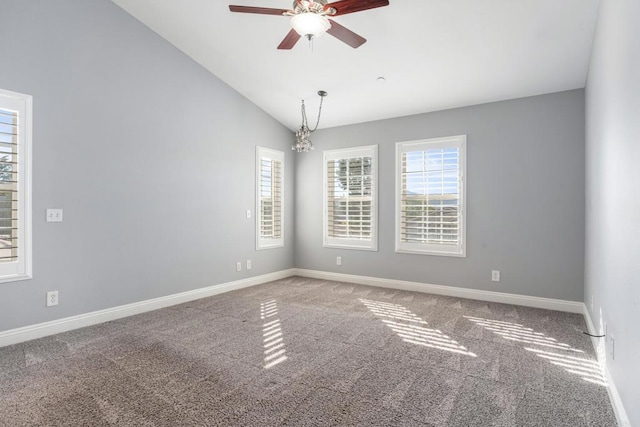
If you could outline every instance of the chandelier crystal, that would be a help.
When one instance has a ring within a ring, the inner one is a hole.
[[[295,137],[295,142],[292,146],[292,150],[299,152],[307,152],[314,149],[310,137],[311,133],[318,129],[322,108],[323,100],[326,95],[327,97],[327,92],[323,91],[319,91],[318,94],[321,98],[316,126],[312,129],[308,128],[308,123],[304,101],[302,100],[301,108],[302,118],[302,123],[300,127],[296,132]]]

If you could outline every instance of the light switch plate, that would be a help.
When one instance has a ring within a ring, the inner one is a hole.
[[[62,222],[63,220],[63,210],[61,209],[47,209],[46,212],[46,221],[49,222]]]

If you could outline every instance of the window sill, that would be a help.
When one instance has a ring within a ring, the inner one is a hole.
[[[10,275],[0,276],[0,283],[5,283],[18,281],[29,280],[33,278],[32,275],[28,274],[14,274]]]
[[[458,253],[460,252],[448,252],[434,251],[420,250],[400,249],[396,248],[395,253],[408,254],[421,255],[440,256],[451,257],[466,258],[466,252]]]
[[[346,250],[357,250],[374,252],[378,250],[376,246],[361,246],[356,244],[352,244],[344,243],[346,244],[333,243],[329,243],[325,242],[323,245],[324,248],[345,249]]]
[[[263,244],[259,246],[256,247],[256,250],[266,250],[270,249],[283,248],[284,246],[283,242],[278,244]]]

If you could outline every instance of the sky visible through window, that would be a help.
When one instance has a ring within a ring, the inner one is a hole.
[[[459,184],[458,180],[459,168],[459,153],[458,148],[450,147],[452,148],[434,149],[422,151],[411,151],[404,153],[403,158],[406,179],[405,188],[406,194],[421,195],[455,195],[459,194]]]

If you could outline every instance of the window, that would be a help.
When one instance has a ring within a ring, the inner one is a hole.
[[[256,160],[256,231],[257,237],[256,250],[265,249],[284,246],[283,233],[283,187],[284,165],[284,153],[282,152],[261,147],[257,147]]]
[[[26,95],[0,90],[0,281],[4,282],[31,278],[31,222],[30,167],[32,98]]]
[[[324,246],[368,250],[377,250],[377,150],[377,146],[365,146],[324,152]]]
[[[418,141],[397,143],[396,163],[396,252],[402,252],[465,257],[465,173],[466,135]]]

